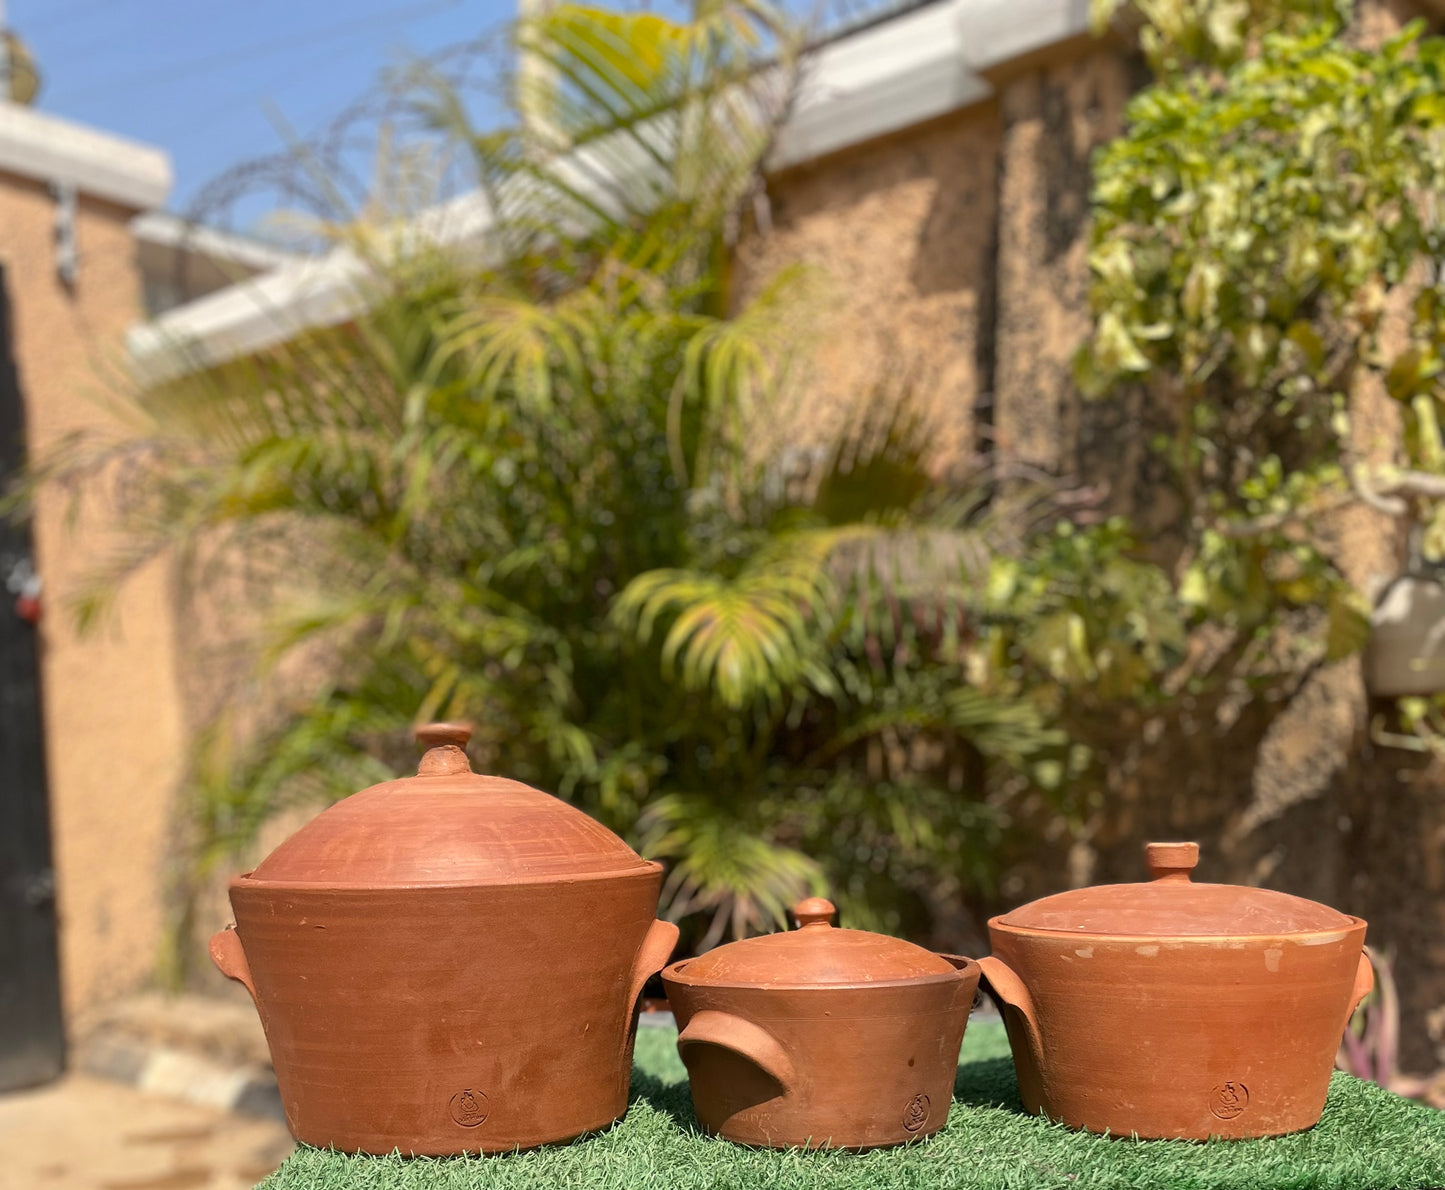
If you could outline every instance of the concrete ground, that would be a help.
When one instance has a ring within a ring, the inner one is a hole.
[[[292,1150],[294,1143],[281,1122],[242,1115],[146,1093],[121,1083],[73,1073],[45,1087],[0,1095],[0,1185],[26,1190],[241,1190],[252,1186],[279,1166]]]

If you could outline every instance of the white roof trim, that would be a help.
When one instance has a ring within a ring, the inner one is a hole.
[[[806,66],[788,123],[781,131],[770,167],[795,166],[986,100],[994,93],[983,73],[1009,61],[1088,31],[1088,0],[943,0],[889,19],[819,48]],[[361,311],[364,265],[346,250],[338,250],[322,261],[291,264],[169,311],[151,323],[131,329],[127,340],[139,378],[150,383],[281,343],[305,328],[339,324]],[[423,216],[416,232],[445,245],[484,237],[492,219],[478,195],[451,202]]]
[[[340,325],[364,310],[366,281],[372,274],[369,264],[352,249],[342,247],[319,258],[297,258],[275,270],[225,288],[174,309],[149,322],[131,327],[126,336],[136,378],[145,383],[156,383],[199,368],[212,366],[273,346],[310,329]],[[480,193],[464,195],[424,213],[402,234],[442,247],[483,242],[493,219]]]
[[[800,164],[987,99],[993,91],[968,65],[957,11],[971,5],[968,0],[957,0],[916,9],[824,46],[806,64],[789,120],[780,132],[771,167],[781,168]]]
[[[161,206],[167,200],[173,180],[169,155],[159,149],[98,131],[76,123],[14,103],[0,102],[0,170],[42,181],[72,183],[81,193],[106,199],[140,212]]]
[[[147,323],[131,327],[126,338],[138,380],[152,383],[262,350],[311,328],[341,324],[365,308],[359,291],[366,272],[363,262],[348,250],[339,249],[322,258],[295,262],[182,305]]]
[[[955,0],[952,6],[957,10],[961,46],[966,62],[976,71],[985,72],[1055,44],[1077,37],[1090,31],[1088,0]]]
[[[296,255],[256,239],[223,231],[190,221],[166,211],[153,211],[135,217],[130,224],[131,233],[137,241],[158,247],[203,256],[257,270],[275,269],[296,259]]]

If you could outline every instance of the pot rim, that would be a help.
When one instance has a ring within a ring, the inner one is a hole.
[[[343,880],[313,881],[256,879],[250,871],[234,876],[229,883],[229,889],[252,889],[264,891],[370,893],[406,891],[464,890],[468,889],[550,885],[571,885],[630,878],[651,877],[662,873],[663,865],[657,861],[644,860],[641,866],[621,868],[612,871],[561,875],[516,876],[491,880],[479,880],[420,882],[413,881],[384,884],[353,882]]]
[[[718,990],[730,990],[833,993],[844,992],[865,993],[875,989],[888,990],[904,987],[920,987],[937,985],[981,976],[982,970],[975,960],[961,956],[942,955],[951,960],[961,959],[962,963],[952,971],[921,975],[908,978],[829,984],[772,980],[768,981],[722,980],[690,977],[680,970],[702,956],[694,956],[670,964],[660,972],[662,979],[692,988],[710,988]]]
[[[1315,946],[1343,940],[1356,932],[1364,934],[1368,922],[1358,916],[1346,914],[1349,924],[1326,929],[1285,932],[1228,934],[1119,933],[1095,931],[1075,931],[1016,925],[1003,922],[1003,914],[990,919],[987,923],[989,930],[1025,937],[1035,937],[1048,940],[1065,939],[1082,939],[1091,941],[1148,944],[1162,943],[1177,944],[1261,943],[1282,941],[1301,942],[1307,939],[1319,939]]]

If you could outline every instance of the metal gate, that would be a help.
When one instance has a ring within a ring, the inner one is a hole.
[[[56,1076],[64,1066],[64,1042],[60,998],[55,898],[40,699],[37,636],[32,617],[22,618],[13,607],[18,596],[32,594],[31,540],[28,529],[0,520],[0,577],[8,591],[0,590],[0,1091],[36,1084]],[[0,266],[0,485],[9,480],[24,457],[24,417],[13,350],[11,313],[4,269]]]

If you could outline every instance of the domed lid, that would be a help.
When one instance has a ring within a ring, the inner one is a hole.
[[[1064,933],[1140,937],[1205,937],[1276,936],[1344,929],[1355,925],[1357,920],[1320,903],[1277,891],[1238,885],[1194,883],[1189,875],[1198,863],[1199,846],[1192,843],[1148,843],[1144,850],[1152,880],[1142,883],[1098,886],[1068,891],[1037,900],[994,919],[993,925]]]
[[[333,804],[275,849],[247,878],[258,881],[363,888],[472,884],[510,884],[623,873],[652,866],[611,831],[571,805],[519,782],[473,773],[464,749],[471,733],[465,724],[434,724],[417,730],[417,738],[426,748],[416,776],[379,783]]]
[[[830,922],[836,912],[833,904],[823,898],[809,898],[792,907],[798,929],[755,937],[723,945],[700,956],[674,965],[669,972],[690,983],[753,987],[851,987],[929,979],[958,974],[955,965],[943,957],[906,941],[866,931],[834,928]]]

